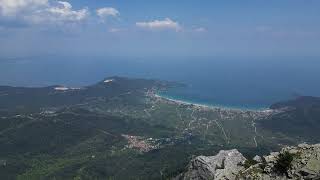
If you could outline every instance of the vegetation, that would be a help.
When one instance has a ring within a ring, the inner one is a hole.
[[[281,174],[287,174],[287,171],[290,169],[291,165],[292,160],[293,162],[294,155],[286,151],[287,152],[281,153],[280,154],[274,167],[275,169],[275,171],[279,172]]]
[[[304,96],[296,99],[284,102],[276,103],[270,107],[277,110],[281,110],[283,111],[259,123],[260,126],[265,129],[268,129],[276,133],[281,133],[287,136],[296,137],[303,137],[302,141],[307,139],[309,143],[317,143],[320,137],[320,133],[317,132],[320,128],[320,97],[312,97]]]
[[[249,168],[249,167],[258,163],[258,162],[250,158],[248,159],[244,162],[244,166],[245,168]]]

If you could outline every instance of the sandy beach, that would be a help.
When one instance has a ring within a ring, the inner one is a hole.
[[[154,97],[158,98],[175,103],[181,105],[189,105],[194,106],[198,108],[212,110],[222,110],[226,111],[229,110],[243,112],[257,112],[270,111],[270,109],[263,109],[259,110],[251,109],[245,109],[239,108],[227,107],[215,106],[203,104],[189,102],[187,101],[179,100],[171,98],[166,97],[155,93],[154,96]]]

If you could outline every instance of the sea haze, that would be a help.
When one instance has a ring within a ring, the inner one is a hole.
[[[187,87],[171,89],[166,92],[161,92],[161,95],[176,99],[190,102],[217,106],[241,108],[265,108],[275,102],[291,98],[295,96],[304,95],[320,96],[320,59],[313,57],[302,57],[298,58],[280,57],[256,58],[196,58],[114,58],[110,57],[106,58],[99,57],[61,57],[52,56],[44,58],[38,57],[7,59],[0,59],[0,85],[23,86],[45,86],[52,85],[83,86],[95,83],[108,76],[122,76],[165,80],[183,82]]]

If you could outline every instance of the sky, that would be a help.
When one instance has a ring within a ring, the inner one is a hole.
[[[49,55],[104,56],[134,57],[165,56],[264,56],[320,56],[320,0],[240,0],[145,0],[63,0],[59,1],[53,0],[0,0],[0,57],[16,57]]]

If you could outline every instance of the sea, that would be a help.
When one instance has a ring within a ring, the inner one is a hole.
[[[37,56],[13,58],[0,58],[0,85],[36,87],[54,85],[62,85],[76,87],[86,86],[97,82],[107,77],[114,76],[123,76],[131,78],[138,78],[155,79],[179,82],[185,84],[185,87],[174,88],[158,93],[162,96],[182,101],[212,106],[246,109],[262,109],[267,108],[273,103],[294,98],[298,96],[306,95],[311,96],[320,96],[320,58],[316,57],[205,57],[100,57],[90,56],[84,57],[47,55],[49,56]]]

